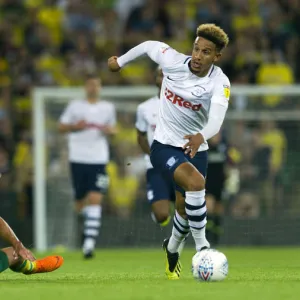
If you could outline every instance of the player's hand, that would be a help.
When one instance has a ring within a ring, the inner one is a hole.
[[[117,129],[115,127],[109,126],[101,126],[101,130],[104,134],[109,135],[113,135],[117,133]]]
[[[197,152],[201,144],[204,143],[204,137],[199,133],[195,134],[197,135],[188,135],[184,136],[184,139],[188,139],[189,140],[183,147],[184,150],[185,148],[185,154],[189,154],[191,158],[193,158]]]
[[[72,127],[73,131],[78,131],[83,130],[87,128],[87,124],[86,121],[82,120],[81,120],[75,124],[74,123]]]
[[[24,247],[24,246],[20,241],[13,247],[14,249],[13,257],[14,255],[15,259],[18,259],[20,257],[25,260],[33,261],[36,260],[36,259],[32,253],[31,252],[31,251]]]
[[[118,63],[117,60],[118,57],[117,56],[113,56],[109,58],[108,61],[108,67],[110,71],[114,72],[118,72],[121,68]]]

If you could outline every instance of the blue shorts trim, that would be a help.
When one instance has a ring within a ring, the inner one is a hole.
[[[202,151],[197,153],[194,158],[190,158],[190,156],[185,154],[183,149],[180,147],[176,147],[160,143],[157,141],[155,139],[151,146],[151,153],[150,158],[152,165],[162,173],[167,173],[173,180],[174,173],[177,167],[183,163],[189,162],[195,166],[196,168],[203,176],[205,178],[207,173],[208,157],[207,151]],[[184,194],[184,190],[180,187],[176,185],[176,189]]]
[[[147,170],[146,176],[147,182],[147,198],[150,204],[154,203],[154,202],[162,200],[169,200],[174,202],[175,200],[175,186],[173,180],[168,176],[164,176],[160,171],[155,169],[156,168],[152,168]]]
[[[99,192],[103,194],[107,191],[109,180],[106,170],[106,165],[102,164],[87,164],[70,162],[70,167],[72,182],[73,187],[76,200],[80,200],[84,199],[86,195],[90,192],[94,191]]]

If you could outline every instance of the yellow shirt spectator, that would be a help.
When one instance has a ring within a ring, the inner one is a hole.
[[[107,166],[107,172],[109,176],[110,180],[109,190],[108,193],[110,200],[114,207],[120,210],[127,209],[129,214],[129,212],[134,204],[135,199],[136,201],[136,196],[139,182],[138,182],[137,178],[131,175],[126,174],[120,174],[120,170],[115,162],[110,162]]]
[[[275,127],[274,128],[272,123],[272,127],[262,133],[261,140],[263,145],[268,146],[271,150],[271,167],[274,172],[278,172],[281,168],[283,163],[285,151],[287,144],[286,138],[283,132],[279,129]]]
[[[264,85],[283,85],[292,84],[294,81],[293,71],[288,64],[281,62],[276,62],[272,63],[266,63],[262,64],[257,73],[257,83]],[[270,96],[265,96],[263,101],[266,106],[273,107],[279,104],[281,100],[281,96],[269,95]]]

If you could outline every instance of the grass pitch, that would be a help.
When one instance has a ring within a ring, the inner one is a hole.
[[[226,255],[229,261],[229,275],[225,281],[216,283],[203,283],[197,282],[193,279],[190,271],[191,259],[194,253],[192,249],[185,250],[182,256],[183,270],[181,279],[177,281],[168,281],[164,274],[165,265],[163,252],[159,249],[143,250],[121,250],[123,249],[98,251],[95,260],[84,261],[79,252],[63,253],[65,260],[63,267],[58,271],[47,274],[27,276],[17,274],[7,271],[0,275],[0,287],[1,299],[42,300],[58,300],[62,299],[83,300],[95,299],[100,300],[141,300],[176,299],[180,300],[205,299],[212,300],[216,299],[229,300],[280,300],[285,299],[289,300],[300,299],[300,248],[278,248],[242,249],[231,248],[227,249],[221,249]]]

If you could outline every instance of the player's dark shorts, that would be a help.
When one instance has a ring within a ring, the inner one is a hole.
[[[193,164],[200,173],[206,178],[208,160],[207,151],[196,152],[198,153],[193,157],[195,158],[190,158],[190,156],[185,154],[183,149],[180,147],[176,147],[160,143],[157,141],[155,139],[151,146],[151,153],[150,157],[152,165],[163,173],[167,173],[173,179],[174,172],[179,165],[185,162],[189,162]],[[176,190],[177,190],[184,194],[184,190],[180,187],[176,185]]]
[[[150,203],[151,204],[157,201],[164,200],[176,201],[175,200],[175,186],[173,181],[172,181],[170,176],[165,176],[158,170],[154,168],[152,168],[147,170],[146,176],[147,180],[147,198]]]
[[[87,194],[87,193],[95,191],[104,194],[108,188],[109,180],[106,170],[106,165],[102,164],[87,164],[71,162],[70,165],[71,175],[73,187],[75,194],[75,200],[82,200]]]
[[[206,181],[206,194],[210,194],[214,197],[216,201],[221,201],[222,197],[223,189],[224,189],[225,177],[223,172],[215,169],[209,165],[208,170]]]

